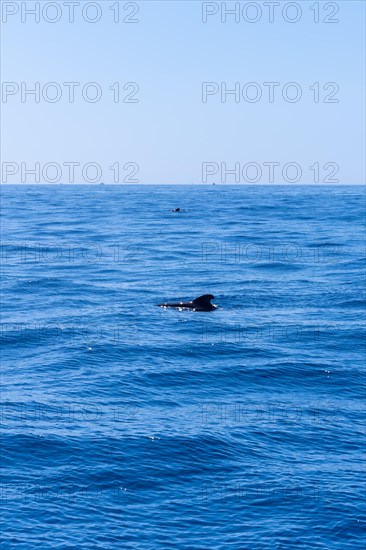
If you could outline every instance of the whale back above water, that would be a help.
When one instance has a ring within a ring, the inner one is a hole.
[[[211,300],[215,297],[211,294],[205,294],[189,302],[165,303],[158,304],[159,307],[172,308],[186,309],[190,309],[194,311],[212,311],[218,308],[212,304],[211,305]]]

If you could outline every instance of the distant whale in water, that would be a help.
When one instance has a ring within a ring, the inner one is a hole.
[[[186,309],[190,309],[194,311],[212,311],[218,308],[210,302],[213,298],[214,300],[214,296],[210,294],[206,294],[195,299],[189,302],[167,303],[158,304],[159,307],[170,308]]]

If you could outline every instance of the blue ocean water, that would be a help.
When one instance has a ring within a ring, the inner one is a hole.
[[[182,549],[186,550],[347,549],[363,548],[365,499],[363,469],[365,365],[364,360],[364,189],[358,187],[272,186],[7,186],[2,187],[2,267],[3,275],[2,364],[2,547],[22,549]],[[156,308],[158,302],[188,300],[212,292],[218,310],[207,313]]]

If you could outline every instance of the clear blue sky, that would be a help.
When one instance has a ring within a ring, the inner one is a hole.
[[[30,87],[56,81],[61,87],[63,96],[58,103],[36,102],[29,96],[24,104],[18,91],[2,103],[2,161],[28,164],[58,162],[99,163],[103,171],[102,181],[113,183],[112,171],[107,168],[115,163],[136,162],[139,166],[138,180],[142,183],[202,183],[202,162],[235,164],[278,162],[282,166],[289,162],[297,162],[303,169],[302,183],[312,183],[313,173],[307,168],[317,162],[322,166],[328,162],[336,162],[340,168],[338,175],[339,183],[364,183],[364,173],[364,83],[365,5],[364,1],[318,2],[320,22],[314,24],[314,2],[297,1],[303,11],[297,23],[285,22],[281,13],[286,1],[275,7],[274,23],[269,22],[268,8],[261,1],[262,17],[257,23],[249,23],[243,19],[242,10],[248,2],[240,2],[240,21],[236,23],[233,16],[228,16],[226,24],[221,22],[220,13],[209,16],[206,24],[202,22],[202,1],[140,1],[135,23],[113,23],[113,1],[105,0],[98,2],[102,14],[99,22],[92,24],[84,21],[80,10],[87,2],[80,0],[75,9],[75,22],[70,24],[68,8],[60,0],[61,20],[53,24],[46,21],[34,22],[34,16],[27,16],[25,22],[21,21],[21,2],[2,2],[3,16],[16,5],[20,10],[2,23],[2,80],[6,82],[25,83]],[[242,87],[249,82],[257,82],[263,93],[262,99],[254,103],[228,96],[226,103],[221,102],[219,93],[208,97],[206,103],[202,102],[202,82],[226,82],[229,89],[238,81]],[[109,86],[118,81],[139,83],[138,103],[115,103]],[[80,88],[87,82],[97,82],[103,91],[101,101],[90,104],[82,98]],[[297,82],[303,93],[300,102],[291,103],[282,99],[282,86],[289,82]],[[328,82],[339,84],[338,103],[324,103],[322,85]],[[81,86],[75,89],[75,102],[71,105],[64,82],[80,82]],[[268,102],[268,89],[263,82],[279,82],[273,103]],[[335,5],[339,5],[338,23],[323,23],[325,17],[331,17]],[[320,103],[314,103],[314,92],[308,86],[320,82]],[[121,20],[134,10],[121,2]],[[206,9],[215,10],[222,2],[213,3]],[[8,177],[8,182],[15,183],[21,178]],[[287,15],[292,19],[296,14],[291,8]],[[57,12],[50,10],[47,17],[53,18]],[[221,181],[219,174],[208,182]],[[254,11],[248,11],[248,18],[254,18]],[[227,2],[227,7],[233,7],[236,2]],[[30,9],[36,2],[26,2]],[[96,13],[90,8],[90,19]],[[267,183],[264,175],[259,183]],[[275,181],[281,183],[280,174]]]

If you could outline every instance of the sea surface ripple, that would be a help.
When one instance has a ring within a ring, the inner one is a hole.
[[[2,187],[2,458],[2,548],[19,550],[86,549],[280,550],[352,550],[364,547],[364,479],[363,468],[365,372],[364,339],[364,188],[353,186],[130,186],[10,185]],[[187,300],[212,292],[218,310],[207,313],[156,308],[159,302]]]

